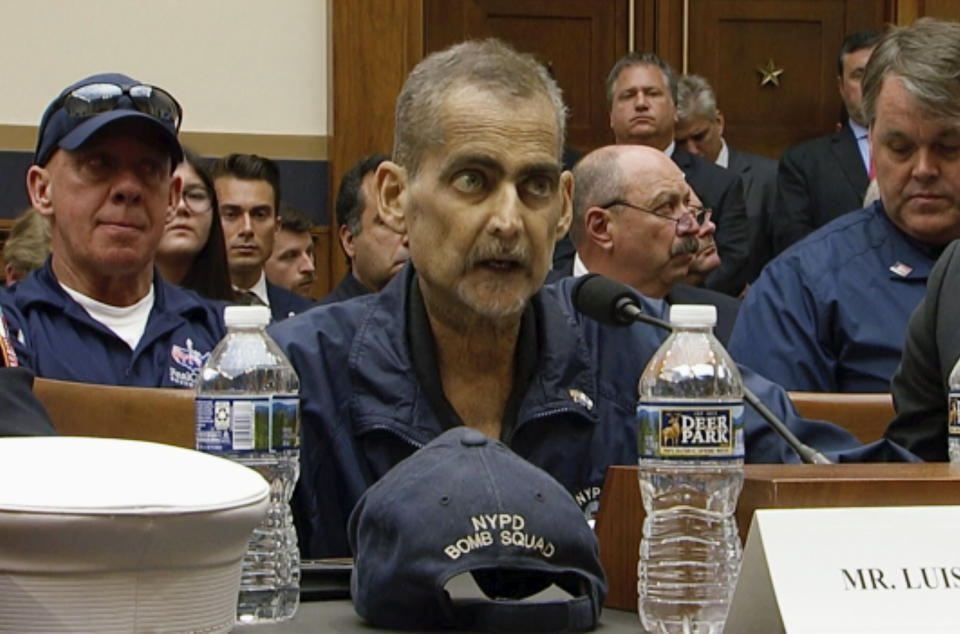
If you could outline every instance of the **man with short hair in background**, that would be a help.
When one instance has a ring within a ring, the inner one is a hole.
[[[197,373],[209,353],[225,333],[221,310],[192,292],[164,282],[153,265],[167,215],[180,198],[182,182],[173,170],[183,157],[177,134],[182,113],[170,93],[116,73],[93,75],[68,86],[50,103],[41,120],[33,163],[28,169],[25,180],[32,208],[50,221],[52,255],[44,266],[0,295],[17,350],[19,361],[38,376],[82,382],[150,387],[193,387]]]
[[[745,297],[728,347],[734,358],[791,390],[835,392],[887,392],[901,357],[908,319],[923,297],[929,271],[947,243],[960,236],[960,80],[960,51],[957,24],[933,21],[919,21],[910,27],[895,29],[882,38],[870,58],[863,77],[863,107],[881,199],[868,207],[840,215],[771,261]]]
[[[729,146],[723,136],[725,122],[722,112],[718,109],[715,94],[706,79],[698,75],[684,75],[679,78],[677,92],[677,111],[678,119],[675,131],[675,139],[678,147],[739,175],[743,184],[746,209],[751,235],[750,259],[753,270],[751,275],[754,279],[773,254],[769,223],[776,201],[777,162],[768,158],[738,150]]]
[[[336,199],[336,215],[339,228],[339,241],[350,267],[337,287],[321,300],[320,304],[330,304],[381,290],[409,259],[408,245],[406,235],[395,231],[384,223],[378,212],[378,194],[375,175],[378,166],[390,158],[384,154],[372,154],[358,160],[342,177]]]
[[[263,266],[271,254],[276,233],[279,229],[277,218],[281,195],[279,169],[272,160],[253,154],[231,154],[217,160],[210,169],[218,201],[232,285],[243,303],[266,305],[271,309],[272,319],[278,321],[312,307],[312,302],[267,281]]]
[[[770,220],[775,254],[779,253],[812,231],[845,213],[861,208],[870,179],[871,150],[868,138],[868,122],[861,109],[862,95],[861,81],[870,56],[881,36],[877,31],[867,29],[850,34],[843,40],[839,54],[837,83],[846,120],[838,130],[826,135],[804,141],[785,150],[779,162],[776,206]]]
[[[268,282],[308,299],[312,299],[313,285],[316,279],[315,252],[313,237],[310,230],[313,225],[310,219],[302,210],[281,202],[279,210],[280,230],[276,233],[271,255],[264,264],[264,268]]]

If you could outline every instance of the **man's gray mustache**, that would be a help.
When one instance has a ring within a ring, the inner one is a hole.
[[[515,262],[523,266],[528,265],[531,259],[531,254],[529,249],[526,245],[518,244],[508,246],[501,243],[497,242],[478,246],[469,253],[466,262],[466,268],[469,269],[481,262],[493,260],[503,260]]]
[[[687,254],[696,254],[700,249],[699,239],[695,236],[685,236],[671,247],[670,257]]]

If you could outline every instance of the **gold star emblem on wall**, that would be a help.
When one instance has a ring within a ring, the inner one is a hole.
[[[768,84],[772,84],[775,86],[779,86],[779,78],[782,73],[783,75],[784,70],[776,67],[776,65],[771,57],[764,67],[759,67],[755,70],[762,75],[760,85],[763,86]]]

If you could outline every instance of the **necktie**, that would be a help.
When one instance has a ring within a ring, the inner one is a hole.
[[[260,297],[250,290],[235,290],[236,304],[254,306],[267,306]]]

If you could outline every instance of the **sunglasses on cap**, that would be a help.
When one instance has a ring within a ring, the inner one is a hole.
[[[170,93],[158,87],[144,84],[123,85],[105,82],[98,82],[80,86],[63,95],[58,101],[55,109],[63,109],[69,116],[81,118],[93,116],[118,109],[122,97],[127,96],[134,109],[168,124],[178,131],[182,118],[182,108]]]

